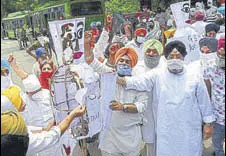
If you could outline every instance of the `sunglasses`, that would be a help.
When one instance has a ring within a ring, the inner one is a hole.
[[[131,64],[131,60],[120,58],[119,61],[120,63],[124,63],[125,62],[127,64]]]

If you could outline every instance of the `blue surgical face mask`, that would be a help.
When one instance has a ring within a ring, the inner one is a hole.
[[[131,67],[127,65],[117,65],[117,72],[120,77],[128,76],[132,76],[132,67]]]

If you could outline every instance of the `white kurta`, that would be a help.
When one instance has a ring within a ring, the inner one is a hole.
[[[124,154],[133,153],[131,152],[136,153],[139,155],[139,153],[141,149],[142,142],[141,129],[141,125],[143,122],[143,114],[147,104],[147,96],[145,92],[141,92],[133,90],[125,90],[121,85],[117,85],[116,92],[116,100],[123,104],[135,104],[137,107],[139,113],[133,114],[135,113],[125,113],[121,111],[113,111],[110,123],[108,129],[107,129],[100,133],[102,137],[100,149],[108,153],[113,153],[111,154],[119,153]]]
[[[116,85],[116,100],[120,102],[122,104],[135,104],[137,108],[138,112],[139,113],[133,114],[135,113],[125,113],[121,111],[113,111],[109,127],[101,132],[101,140],[100,148],[101,150],[111,154],[115,154],[117,153],[122,154],[126,154],[133,153],[138,156],[142,146],[141,125],[143,122],[144,112],[147,106],[147,102],[148,98],[146,92],[141,92],[134,90],[125,90],[125,88],[120,85]],[[112,69],[101,63],[96,60],[95,60],[91,63],[91,67],[97,72],[101,74],[104,73],[108,72],[112,72]]]
[[[54,119],[50,101],[50,94],[48,90],[44,89],[42,89],[42,90],[37,93],[36,94],[40,97],[37,99],[33,99],[29,96],[26,94],[22,97],[26,105],[25,110],[22,112],[21,113],[27,125],[41,127],[45,127]]]
[[[153,101],[154,117],[156,121],[157,143],[157,156],[202,156],[202,122],[209,123],[213,122],[215,119],[213,115],[212,108],[206,87],[202,77],[198,74],[194,74],[186,69],[183,73],[177,75],[170,73],[166,68],[163,70],[153,70],[143,75],[136,77],[130,77],[126,78],[127,82],[127,88],[130,89],[134,88],[142,91],[146,90],[149,91],[153,90]]]

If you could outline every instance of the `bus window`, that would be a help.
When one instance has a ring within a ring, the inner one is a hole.
[[[92,15],[103,14],[102,6],[100,1],[95,1],[97,2],[80,2],[71,4],[71,14],[73,17],[77,16]]]
[[[55,20],[56,16],[55,18],[55,12],[50,13],[52,14],[51,20]]]

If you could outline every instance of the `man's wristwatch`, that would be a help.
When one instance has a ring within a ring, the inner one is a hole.
[[[206,123],[205,125],[212,127],[213,127],[214,122],[210,123]]]
[[[124,105],[123,106],[123,112],[128,112],[128,106]]]

